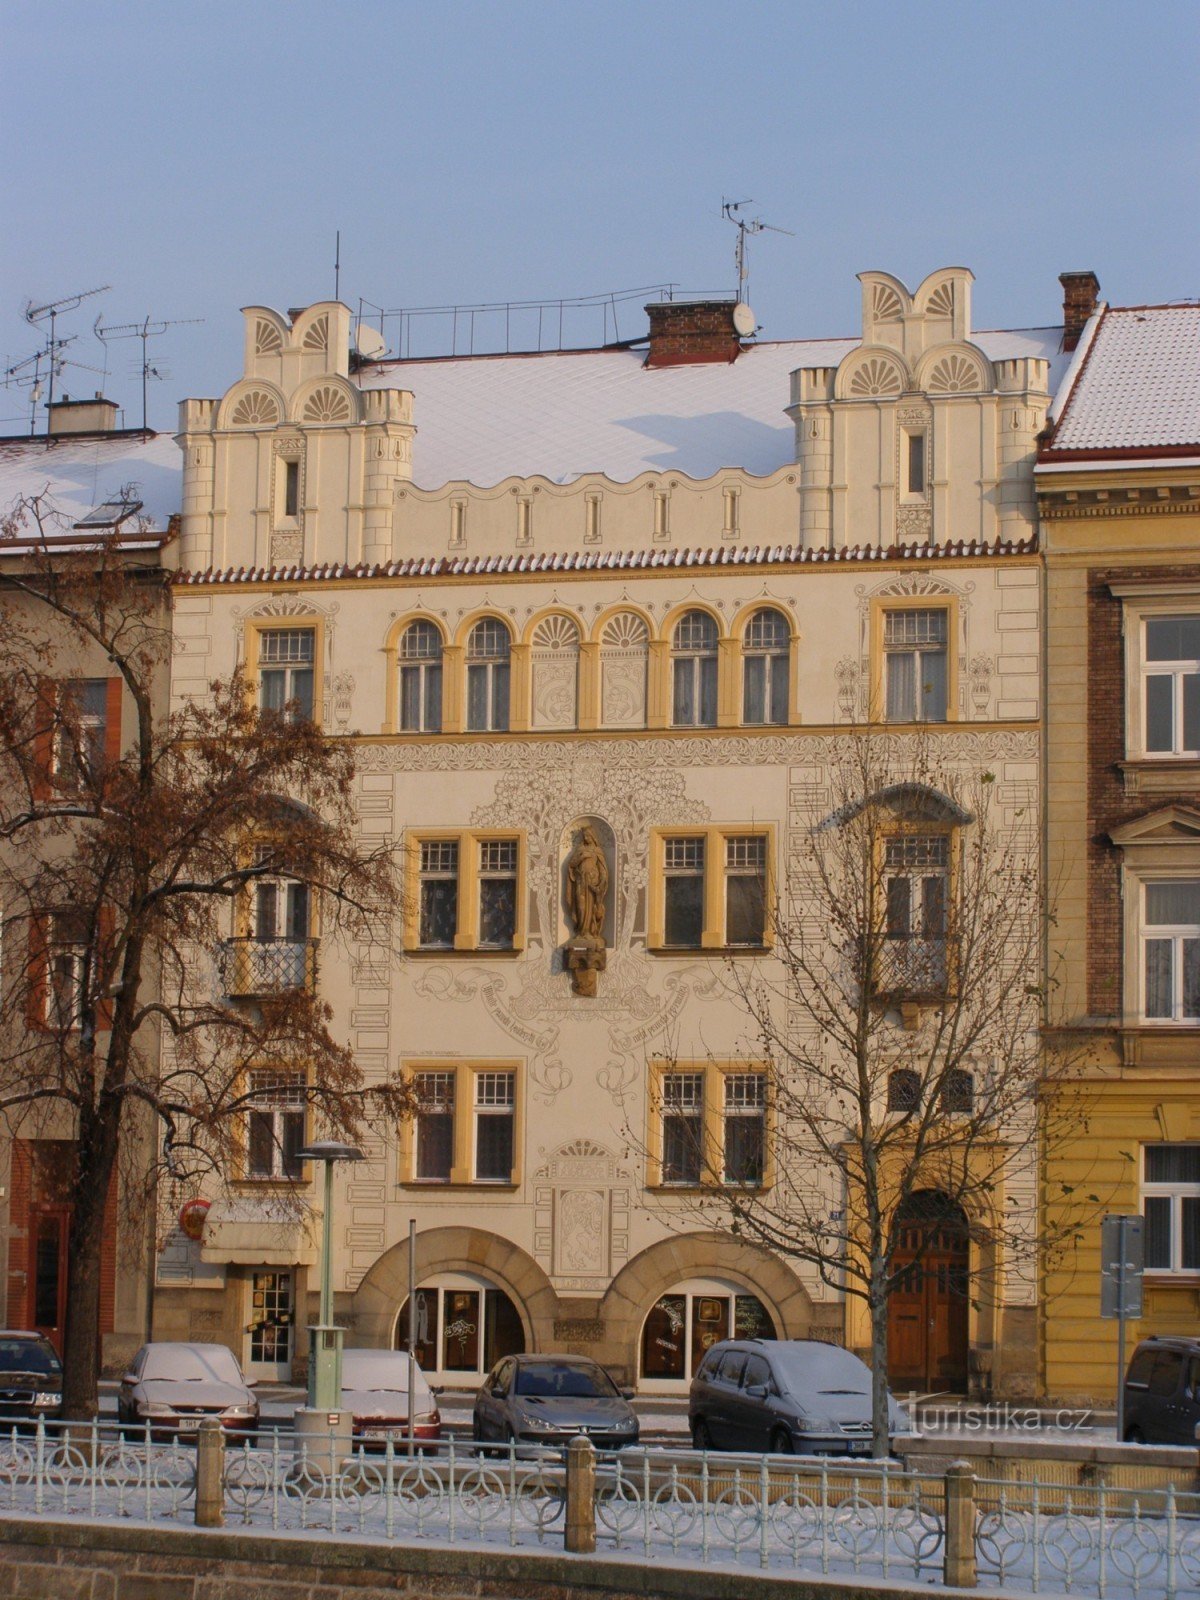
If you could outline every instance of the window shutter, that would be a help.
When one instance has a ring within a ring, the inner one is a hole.
[[[123,680],[120,676],[108,678],[105,709],[104,752],[106,766],[111,766],[118,762],[122,752],[121,719]]]
[[[40,679],[36,690],[33,760],[34,765],[32,787],[35,800],[47,801],[52,793],[52,783],[57,686],[52,679]]]
[[[27,972],[26,1005],[26,1018],[30,1029],[46,1032],[48,962],[47,931],[45,921],[41,916],[33,916],[29,925],[29,951]]]

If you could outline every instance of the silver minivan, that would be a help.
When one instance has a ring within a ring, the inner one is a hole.
[[[796,1453],[870,1454],[872,1444],[871,1407],[871,1370],[858,1357],[841,1347],[810,1340],[780,1341],[755,1339],[722,1341],[709,1349],[690,1387],[689,1419],[694,1447]],[[889,1437],[911,1431],[908,1418],[889,1394]]]

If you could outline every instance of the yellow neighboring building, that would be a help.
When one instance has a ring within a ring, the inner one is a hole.
[[[1200,1331],[1200,304],[1120,308],[1096,304],[1097,279],[1083,273],[1067,275],[1067,339],[1079,338],[1035,469],[1047,567],[1046,668],[1046,805],[1048,873],[1058,907],[1050,960],[1059,982],[1052,991],[1051,1041],[1081,1065],[1086,1087],[1079,1138],[1046,1154],[1044,1202],[1052,1219],[1071,1203],[1146,1216],[1145,1316],[1130,1327],[1131,1337]],[[1100,1319],[1100,1216],[1092,1215],[1069,1250],[1047,1263],[1040,1302],[1042,1379],[1046,1394],[1066,1400],[1111,1399],[1116,1387],[1116,1324]]]

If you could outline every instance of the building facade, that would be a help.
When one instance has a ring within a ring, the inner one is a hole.
[[[97,775],[127,749],[138,716],[133,698],[104,649],[64,629],[49,609],[15,590],[14,581],[29,578],[35,562],[111,540],[115,551],[104,563],[122,562],[146,589],[149,617],[165,631],[169,615],[161,561],[169,517],[177,501],[178,464],[173,440],[114,428],[116,407],[98,397],[95,401],[61,400],[53,406],[46,436],[0,440],[0,503],[7,518],[20,510],[20,501],[38,497],[43,520],[17,515],[0,548],[0,594],[16,635],[25,629],[43,642],[38,698],[39,769],[32,798],[35,806],[96,804]],[[38,882],[38,864],[69,853],[70,831],[51,823],[24,830],[3,860],[3,1026],[21,1037],[6,1037],[6,1060],[19,1074],[0,1139],[0,1257],[7,1327],[40,1331],[62,1354],[66,1335],[69,1248],[76,1211],[74,1180],[78,1129],[67,1096],[11,1109],[30,1079],[50,1084],[78,1041],[85,972],[98,964],[95,934],[87,931],[89,908],[23,893]],[[107,1370],[122,1370],[149,1331],[154,1229],[153,1207],[144,1194],[145,1157],[133,1148],[137,1117],[133,1117],[130,1144],[107,1192],[100,1271],[101,1362]],[[104,1056],[112,1010],[101,1000],[96,1009],[97,1053]],[[151,685],[159,713],[165,712],[169,678],[163,659]],[[157,1037],[147,1027],[138,1046],[154,1060]],[[134,478],[152,484],[145,492],[128,488]]]
[[[320,914],[300,885],[281,880],[233,911],[220,971],[232,1004],[252,1003],[275,984],[316,982],[365,1071],[411,1073],[419,1109],[411,1124],[374,1129],[361,1163],[338,1174],[335,1272],[338,1314],[357,1345],[392,1346],[407,1333],[409,1219],[416,1219],[417,1337],[422,1364],[438,1382],[472,1387],[499,1356],[517,1349],[586,1351],[647,1391],[682,1392],[707,1345],[736,1331],[868,1342],[860,1318],[816,1273],[696,1224],[688,1131],[703,1127],[726,1183],[771,1182],[765,1076],[728,974],[773,960],[770,903],[785,890],[799,840],[833,805],[832,771],[849,730],[874,727],[900,751],[932,739],[947,770],[996,773],[1003,812],[1038,830],[1041,595],[1032,464],[1052,391],[1061,330],[972,331],[969,271],[946,268],[911,291],[886,273],[863,273],[860,338],[744,345],[723,302],[654,307],[649,347],[421,362],[351,360],[351,313],[329,301],[290,316],[248,307],[243,374],[221,399],[184,402],[172,694],[178,704],[240,665],[265,705],[291,704],[355,746],[361,835],[403,843],[407,890],[394,918],[395,958],[320,941]],[[159,1245],[155,1335],[227,1340],[257,1377],[285,1377],[304,1361],[316,1262],[311,1229],[286,1207],[306,1126],[294,1088],[264,1067],[242,1175],[213,1201],[200,1239],[167,1225]],[[930,1388],[987,1370],[997,1387],[1028,1392],[1035,1363],[1034,1283],[1003,1272],[987,1295],[965,1299],[918,1360]],[[969,1218],[960,1266],[968,1273],[988,1220]],[[1010,1203],[1034,1213],[1034,1171]],[[165,1196],[168,1223],[192,1194]]]
[[[1046,848],[1057,899],[1053,1044],[1067,1054],[1084,1093],[1081,1138],[1047,1164],[1045,1205],[1054,1214],[1067,1194],[1096,1197],[1077,1240],[1048,1261],[1041,1300],[1042,1379],[1047,1394],[1080,1400],[1114,1395],[1118,1330],[1100,1317],[1100,1211],[1144,1215],[1145,1222],[1144,1314],[1130,1334],[1195,1333],[1200,1316],[1200,685],[1200,311],[1194,303],[1124,308],[1095,303],[1099,285],[1090,273],[1063,280],[1077,304],[1072,334],[1078,339],[1035,470],[1047,570],[1046,674],[1047,688]]]

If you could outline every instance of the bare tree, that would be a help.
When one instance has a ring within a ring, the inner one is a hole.
[[[11,1130],[49,1131],[72,1143],[63,1411],[75,1419],[96,1413],[104,1212],[121,1150],[137,1150],[147,1188],[159,1167],[225,1176],[244,1160],[248,1116],[273,1080],[286,1079],[315,1133],[353,1140],[368,1123],[403,1115],[409,1100],[399,1079],[365,1079],[348,1047],[335,1038],[307,944],[283,956],[280,968],[232,983],[227,962],[243,958],[229,935],[256,884],[277,879],[301,885],[319,908],[322,940],[386,943],[399,883],[393,845],[365,846],[355,832],[352,751],[289,707],[263,712],[240,677],[212,684],[206,700],[166,711],[171,599],[169,575],[123,551],[121,538],[65,539],[45,502],[21,503],[4,525],[0,585],[0,892],[5,950],[25,953],[7,962],[0,1011],[0,1106]],[[99,736],[86,691],[100,662],[122,715]]]
[[[936,741],[866,733],[840,737],[831,748],[829,803],[812,819],[772,915],[775,961],[730,964],[731,980],[750,1023],[749,1052],[763,1061],[767,1079],[763,1156],[731,1171],[728,1151],[706,1147],[700,1154],[704,1174],[693,1206],[709,1223],[815,1269],[824,1283],[865,1305],[870,1327],[873,1451],[886,1455],[889,1304],[897,1290],[911,1285],[934,1241],[960,1218],[969,1218],[973,1271],[963,1290],[977,1303],[997,1291],[999,1273],[1036,1278],[1039,1256],[1055,1245],[1037,1214],[1038,1150],[1080,1131],[1081,1103],[1063,1088],[1072,1066],[1061,1052],[1054,1060],[1059,1092],[1047,1102],[1041,1033],[1048,920],[1039,866],[1036,818],[1021,807],[1001,804],[993,774],[956,769],[935,755]],[[1058,1240],[1073,1236],[1080,1219],[1066,1206],[1055,1227]]]

